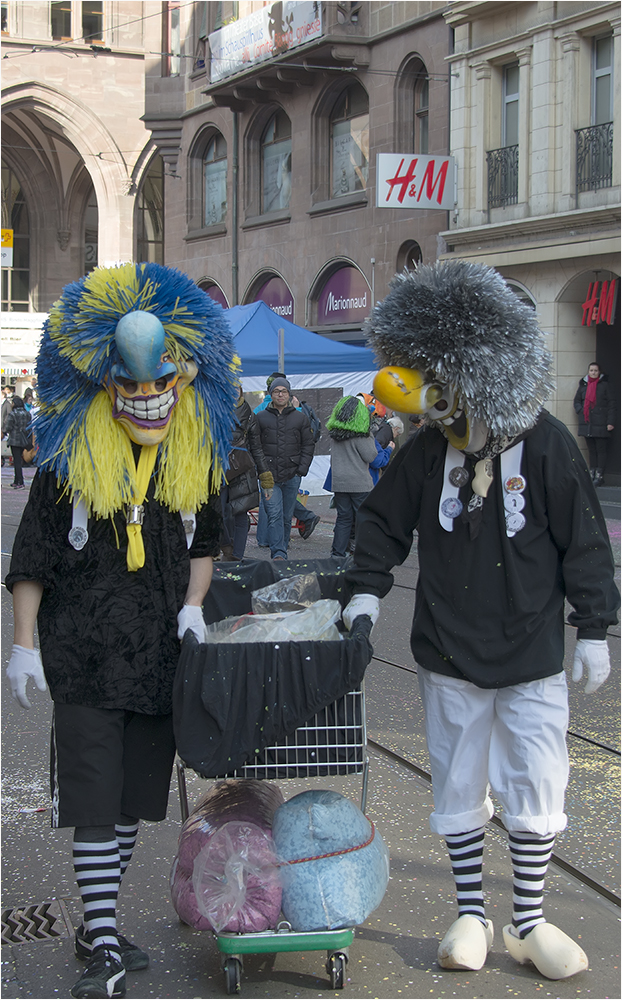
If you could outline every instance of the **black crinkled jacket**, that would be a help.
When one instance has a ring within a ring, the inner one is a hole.
[[[304,477],[308,472],[314,453],[313,436],[308,418],[305,414],[288,404],[281,413],[270,403],[265,409],[256,414],[260,429],[262,447],[275,482],[284,482],[297,475]]]
[[[562,670],[564,653],[564,598],[573,606],[567,622],[577,628],[578,638],[605,639],[607,628],[616,623],[620,597],[614,581],[614,564],[606,526],[587,468],[574,438],[559,421],[546,412],[525,438],[521,471],[526,480],[525,527],[511,538],[506,534],[499,456],[494,461],[494,481],[484,502],[480,533],[472,540],[467,525],[458,516],[450,533],[440,525],[438,511],[444,476],[446,440],[436,428],[425,428],[400,451],[357,513],[355,565],[345,576],[352,592],[385,596],[393,584],[392,568],[404,562],[412,546],[413,530],[418,529],[419,573],[410,645],[417,663],[433,672],[467,679],[482,688],[500,688],[553,675]],[[471,493],[467,484],[459,495],[465,507]],[[465,457],[465,467],[472,473],[475,460]]]
[[[124,513],[118,512],[113,520],[89,518],[89,538],[83,550],[76,552],[67,539],[72,521],[72,507],[52,473],[37,472],[14,543],[7,588],[22,580],[38,580],[44,587],[38,618],[38,633],[46,677],[53,701],[107,709],[125,709],[148,715],[167,714],[172,710],[172,687],[181,647],[177,635],[177,615],[183,604],[189,580],[190,559],[218,555],[221,520],[218,500],[203,507],[197,514],[195,535],[189,551],[180,513],[172,513],[153,499],[154,481],[149,486],[142,530],[145,550],[145,567],[129,573],[126,562],[127,538]]]

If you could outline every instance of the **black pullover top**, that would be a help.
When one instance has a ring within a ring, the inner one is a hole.
[[[358,512],[355,566],[346,575],[352,592],[385,596],[393,584],[392,568],[407,559],[416,528],[418,532],[419,575],[410,643],[416,662],[430,671],[467,679],[483,688],[505,687],[549,676],[562,671],[564,651],[564,598],[573,606],[567,621],[578,628],[578,638],[605,639],[607,627],[616,623],[620,597],[614,582],[614,563],[605,522],[589,473],[574,438],[560,422],[545,411],[536,426],[525,435],[521,471],[526,481],[525,527],[512,537],[507,536],[499,455],[493,459],[494,479],[485,500],[479,533],[473,539],[468,524],[458,516],[450,533],[439,523],[439,503],[443,486],[447,441],[437,429],[428,427],[400,450]],[[466,509],[472,491],[469,484],[461,488],[459,497]],[[465,456],[465,468],[472,473],[476,460]]]

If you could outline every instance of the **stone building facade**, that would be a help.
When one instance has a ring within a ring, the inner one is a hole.
[[[541,326],[549,334],[556,367],[557,390],[549,408],[576,434],[577,419],[572,400],[590,361],[597,360],[620,397],[620,6],[610,2],[490,2],[453,2],[445,18],[454,31],[454,48],[447,61],[451,69],[451,149],[458,167],[458,202],[447,230],[442,232],[448,250],[440,256],[486,262],[495,268],[536,308]],[[610,443],[606,482],[620,485],[620,420]]]
[[[385,295],[393,273],[415,260],[435,261],[438,251],[438,232],[448,227],[448,211],[408,211],[375,207],[376,153],[385,152],[447,154],[449,137],[449,30],[442,16],[448,5],[434,2],[373,2],[266,4],[252,2],[169,5],[169,40],[177,40],[178,50],[147,70],[145,119],[166,165],[166,263],[182,269],[226,306],[263,299],[285,317],[329,337],[361,343],[361,324],[375,300]],[[151,22],[148,49],[158,46],[157,26]],[[241,52],[239,62],[224,60],[223,53]]]
[[[65,0],[61,4],[32,0],[10,0],[2,5],[2,229],[14,229],[13,267],[2,269],[2,311],[46,312],[65,284],[77,279],[96,264],[148,257],[161,260],[163,236],[162,163],[152,138],[142,121],[145,99],[145,26],[156,12],[160,26],[162,5],[119,0]]]

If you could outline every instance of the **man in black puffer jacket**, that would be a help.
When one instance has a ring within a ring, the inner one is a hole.
[[[274,478],[274,489],[271,497],[264,501],[268,520],[268,538],[272,559],[286,559],[291,527],[292,514],[301,480],[307,473],[313,457],[314,445],[311,427],[306,415],[292,406],[290,400],[290,385],[286,378],[275,378],[270,386],[271,403],[256,415],[260,430],[262,447],[270,470]]]

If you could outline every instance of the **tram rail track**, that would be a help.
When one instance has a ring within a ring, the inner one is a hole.
[[[551,861],[564,871],[618,907],[621,907],[622,901],[620,896],[594,879],[585,872],[573,865],[554,852]],[[383,744],[367,736],[367,745],[378,753],[414,773],[431,785],[431,774],[412,761]],[[620,752],[612,748],[576,734],[571,734],[584,741],[620,756]],[[373,657],[378,661],[416,674],[416,670],[402,666],[377,656]],[[493,816],[490,822],[500,829],[506,831],[499,817]]]

